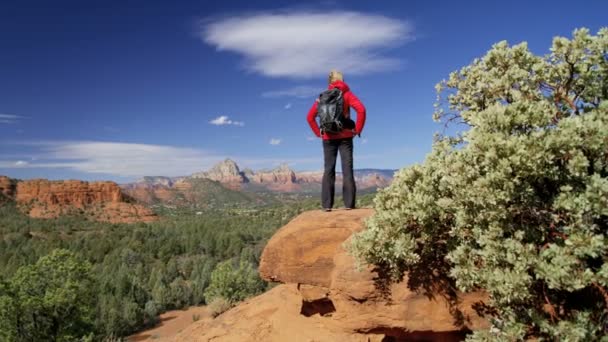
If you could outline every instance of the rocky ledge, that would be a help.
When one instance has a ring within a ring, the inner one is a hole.
[[[260,274],[265,280],[282,283],[271,290],[245,302],[214,319],[197,322],[178,335],[174,341],[407,341],[461,341],[468,331],[487,327],[487,321],[478,315],[473,308],[487,299],[484,293],[457,294],[450,298],[438,293],[413,291],[408,286],[408,278],[397,284],[390,284],[371,267],[358,270],[353,259],[343,247],[353,233],[362,230],[364,219],[373,214],[372,210],[361,209],[349,211],[340,210],[329,213],[314,211],[304,213],[279,230],[270,241],[263,252],[260,267]]]

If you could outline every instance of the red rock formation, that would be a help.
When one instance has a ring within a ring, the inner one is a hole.
[[[15,190],[14,185],[11,180],[11,179],[5,176],[0,176],[0,200],[3,196],[6,198],[12,198],[14,195]]]
[[[269,242],[264,250],[260,265],[260,274],[265,279],[285,283],[260,296],[251,299],[213,320],[208,319],[194,324],[176,337],[174,341],[208,341],[216,339],[223,341],[285,341],[289,340],[318,341],[461,341],[467,329],[487,328],[487,322],[476,314],[471,306],[486,299],[486,295],[482,293],[459,294],[458,304],[451,304],[438,293],[433,296],[415,292],[408,288],[406,279],[400,283],[379,287],[378,274],[369,267],[357,270],[353,259],[345,250],[343,245],[353,233],[363,228],[363,220],[372,214],[372,210],[355,210],[326,212],[313,211],[302,214],[278,231]],[[457,310],[462,314],[461,321],[452,315]]]
[[[17,185],[15,199],[24,212],[33,217],[42,218],[51,218],[66,214],[79,213],[98,221],[117,222],[125,222],[152,221],[158,219],[150,210],[140,205],[125,202],[125,198],[117,184],[112,182],[87,182],[74,180],[62,181],[51,181],[43,179],[21,181]]]
[[[83,208],[93,203],[110,202],[117,202],[122,201],[122,194],[117,184],[112,182],[96,182],[90,183],[83,181],[74,180],[60,181],[51,181],[44,179],[36,179],[17,183],[17,191],[16,200],[22,203],[26,203],[34,200],[52,205],[69,205],[78,208]]]

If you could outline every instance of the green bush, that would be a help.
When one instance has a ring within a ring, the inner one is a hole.
[[[229,301],[221,297],[217,297],[211,301],[208,305],[208,308],[211,315],[214,318],[218,316],[228,310],[233,306],[233,304],[229,302]]]
[[[608,232],[608,35],[608,29],[603,29],[595,36],[582,29],[575,31],[572,40],[560,37],[554,39],[550,54],[543,57],[532,54],[525,43],[510,46],[505,42],[496,43],[485,56],[456,72],[436,86],[439,94],[434,118],[445,123],[463,123],[467,129],[451,135],[438,135],[432,151],[423,163],[399,171],[392,185],[380,192],[375,199],[376,214],[367,222],[368,229],[354,237],[351,251],[361,261],[377,265],[398,281],[408,272],[411,286],[426,290],[439,283],[448,295],[454,286],[463,291],[486,290],[491,297],[485,311],[491,319],[492,329],[472,333],[470,340],[512,341],[531,338],[568,341],[598,340],[608,332],[608,270],[606,241]]]
[[[94,296],[92,286],[93,282],[90,270],[91,266],[69,251],[59,249],[40,259],[36,264],[20,268],[16,274],[5,284],[0,289],[0,335],[3,341],[41,341],[45,340],[62,341],[75,341],[88,336],[93,329]]]
[[[238,302],[263,291],[265,287],[265,283],[260,279],[256,269],[248,261],[241,261],[237,267],[234,266],[232,261],[228,260],[218,264],[212,273],[209,287],[205,291],[205,299],[207,303],[211,303],[215,299],[222,298],[232,304]]]

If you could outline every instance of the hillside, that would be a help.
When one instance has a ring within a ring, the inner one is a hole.
[[[159,182],[157,177],[152,180],[149,179],[145,182],[127,184],[122,186],[122,192],[142,203],[150,205],[157,205],[161,204],[165,206],[176,207],[185,207],[203,209],[232,207],[232,208],[257,206],[276,203],[270,199],[254,194],[232,189],[221,184],[220,182],[209,179],[199,178],[190,178],[180,179],[176,181],[166,181]]]

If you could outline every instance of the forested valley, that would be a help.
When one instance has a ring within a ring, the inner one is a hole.
[[[274,232],[300,212],[317,207],[317,201],[311,198],[268,207],[230,208],[202,211],[183,209],[160,209],[161,220],[152,223],[116,224],[93,222],[77,216],[65,216],[54,219],[33,219],[21,213],[13,202],[0,205],[0,339],[6,341],[81,340],[117,340],[133,332],[156,323],[158,315],[167,310],[185,308],[192,305],[200,305],[218,299],[229,306],[249,296],[262,292],[269,286],[258,277],[257,268],[262,249]],[[360,202],[369,204],[372,198],[371,194],[362,197]]]

